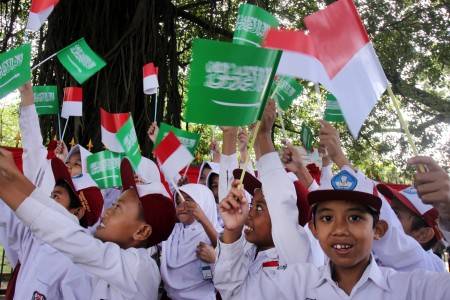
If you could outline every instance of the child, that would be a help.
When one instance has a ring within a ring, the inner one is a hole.
[[[4,203],[0,201],[0,222],[3,244],[8,257],[18,257],[12,262],[15,267],[13,280],[8,285],[8,299],[37,299],[41,297],[45,299],[84,299],[89,298],[92,292],[91,280],[86,272],[76,265],[67,257],[52,247],[35,237],[28,227],[24,225]],[[51,209],[65,214],[67,219],[78,225],[78,218],[81,225],[85,227],[93,225],[99,218],[103,203],[102,197],[98,189],[88,188],[77,193],[67,169],[61,160],[53,158],[51,164],[56,184],[52,193],[53,200],[39,201]],[[37,198],[49,198],[45,195],[39,195],[39,191],[35,190],[32,195]]]
[[[93,237],[58,213],[48,209],[37,201],[32,194],[35,188],[17,169],[9,153],[1,148],[0,153],[0,197],[14,210],[16,214],[31,230],[36,236],[63,253],[92,276],[93,293],[89,299],[157,299],[158,288],[160,280],[158,268],[155,261],[150,258],[146,249],[166,239],[172,230],[176,219],[174,207],[171,200],[162,195],[159,191],[160,186],[141,188],[136,186],[131,165],[127,159],[123,160],[121,166],[122,183],[124,191],[115,205],[104,213],[101,223]]]
[[[376,189],[390,201],[391,206],[397,215],[406,234],[414,238],[422,247],[428,253],[430,264],[434,265],[434,271],[442,272],[444,269],[442,260],[432,252],[434,246],[438,243],[442,236],[437,224],[438,212],[433,206],[424,204],[420,199],[415,188],[411,186],[400,191],[397,191],[384,184],[378,184]]]
[[[175,226],[173,231],[168,240],[162,243],[161,270],[161,274],[165,289],[169,298],[174,299],[216,299],[214,286],[211,280],[211,275],[210,266],[199,258],[197,252],[197,248],[202,244],[211,245],[216,246],[218,225],[216,222],[217,218],[215,201],[211,191],[206,186],[198,184],[187,184],[179,188],[185,201],[184,202],[178,194],[176,196],[176,211],[179,222]]]
[[[335,175],[329,184],[323,184],[320,190],[309,193],[308,200],[313,210],[313,219],[310,224],[312,231],[320,243],[323,250],[330,259],[328,264],[320,268],[307,263],[293,264],[278,268],[275,264],[265,265],[272,268],[264,272],[255,272],[252,268],[252,257],[246,250],[245,242],[239,230],[245,221],[247,202],[235,184],[229,195],[221,204],[221,210],[225,225],[224,235],[219,243],[214,282],[223,299],[388,299],[448,299],[450,295],[450,278],[449,274],[420,271],[409,273],[397,272],[388,268],[378,267],[371,254],[372,241],[383,236],[387,228],[387,223],[378,220],[382,201],[373,194],[373,184],[369,181],[361,181],[345,170]],[[253,224],[254,228],[246,229],[246,235],[268,227],[266,223]]]

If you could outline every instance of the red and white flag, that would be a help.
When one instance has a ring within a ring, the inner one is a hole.
[[[32,0],[31,3],[30,11],[27,24],[26,29],[32,31],[37,31],[42,25],[46,20],[53,10],[56,5],[58,4],[59,0]]]
[[[151,62],[143,66],[143,88],[144,94],[150,95],[152,94],[156,94],[157,92],[157,88],[159,87],[158,80],[158,67],[155,67],[153,63]]]
[[[173,132],[169,132],[169,133],[157,146],[154,150],[154,154],[156,158],[162,172],[168,181],[173,181],[176,176],[178,176],[179,172],[187,166],[192,162],[194,158],[187,148],[182,144]]]
[[[67,87],[65,88],[64,89],[64,96],[62,108],[61,113],[61,117],[67,119],[71,116],[82,116],[82,100],[83,96],[82,89],[81,87]]]
[[[352,135],[356,138],[360,129],[378,100],[387,88],[388,82],[381,65],[352,0],[338,0],[324,9],[306,17],[304,22],[309,32],[270,29],[266,36],[263,46],[267,48],[282,49],[283,53],[277,70],[277,74],[293,76],[323,84],[337,99]]]
[[[105,146],[105,147],[111,151],[120,153],[125,151],[116,137],[117,133],[128,120],[130,116],[130,113],[110,113],[101,108],[100,107],[101,126],[101,130],[102,142]]]

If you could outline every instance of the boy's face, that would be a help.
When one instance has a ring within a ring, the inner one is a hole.
[[[255,190],[247,220],[246,220],[245,224],[245,228],[244,232],[246,240],[256,245],[261,250],[265,250],[274,247],[271,230],[271,221],[268,209],[262,191],[259,189]]]
[[[408,208],[399,201],[396,199],[392,199],[391,204],[391,206],[393,210],[396,214],[399,219],[406,234],[412,236],[412,224],[414,217],[414,216]]]
[[[190,196],[183,192],[181,192],[185,200],[185,202],[182,201],[180,196],[177,193],[176,198],[176,214],[178,219],[181,223],[185,225],[189,225],[193,223],[195,219],[193,215],[187,211],[186,206],[186,202],[193,201],[195,202]]]
[[[82,173],[81,156],[79,152],[74,152],[67,161],[66,164],[67,167],[71,176],[73,177],[81,174]]]
[[[374,219],[364,206],[348,201],[327,201],[322,203],[319,203],[314,217],[315,225],[311,226],[312,231],[318,240],[324,252],[330,259],[334,265],[343,268],[351,268],[363,264],[367,264],[370,257],[373,239],[383,235],[378,225],[374,229],[373,224]]]
[[[211,168],[207,167],[204,167],[202,170],[201,176],[200,177],[199,184],[206,185],[206,181],[207,177],[211,171]]]
[[[70,197],[69,193],[64,187],[56,185],[53,190],[51,194],[51,198],[52,198],[58,203],[68,210],[69,210],[70,206]]]
[[[101,222],[95,233],[95,237],[105,242],[114,242],[123,248],[127,248],[133,245],[134,240],[133,237],[134,234],[144,222],[141,217],[142,209],[141,203],[138,197],[137,192],[133,189],[129,189],[123,192],[113,206],[106,210],[103,215]]]

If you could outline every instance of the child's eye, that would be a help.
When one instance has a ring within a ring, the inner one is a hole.
[[[348,218],[350,222],[357,222],[361,220],[362,218],[360,216],[356,215],[350,215],[352,216],[348,216],[350,217]]]
[[[326,215],[325,216],[321,216],[320,219],[322,222],[326,222],[327,223],[331,221],[332,220],[332,216]]]

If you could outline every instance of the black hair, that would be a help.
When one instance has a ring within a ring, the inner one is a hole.
[[[368,213],[372,216],[373,220],[373,227],[374,229],[379,220],[380,216],[379,212],[376,211],[370,207],[364,205],[364,207],[367,213]],[[317,204],[312,207],[312,218],[314,226],[316,226],[316,220],[315,218],[318,205],[319,204]]]
[[[412,214],[412,217],[411,230],[414,231],[420,230],[422,228],[431,228],[422,218],[414,214]],[[436,235],[434,235],[432,239],[426,243],[420,245],[424,248],[423,249],[427,251],[431,249],[435,246],[438,241],[436,237]]]
[[[77,208],[81,206],[82,206],[78,198],[75,194],[72,189],[66,181],[62,180],[58,180],[55,185],[63,188],[68,192],[69,196],[70,203],[69,204],[69,208]]]

